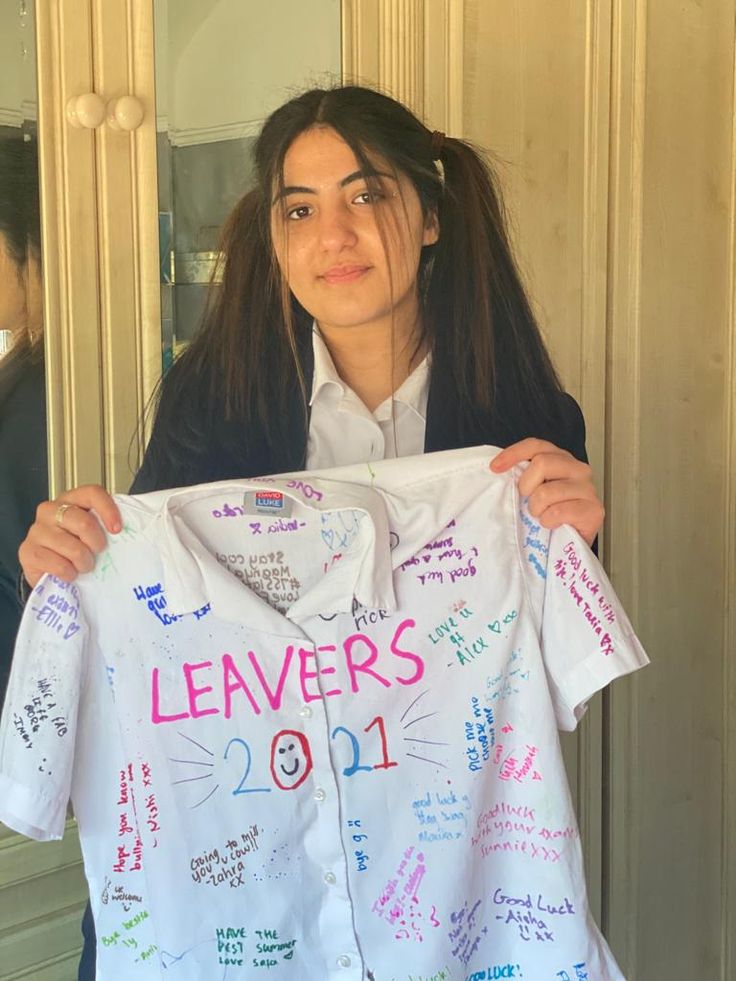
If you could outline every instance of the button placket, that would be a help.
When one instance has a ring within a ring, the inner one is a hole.
[[[323,697],[303,706],[300,713],[308,729],[314,763],[312,774],[312,796],[317,817],[305,833],[304,846],[321,877],[321,899],[318,911],[319,933],[327,965],[334,965],[335,976],[347,979],[362,978],[362,959],[359,953],[347,877],[348,872],[341,831],[341,811],[337,774],[332,764],[331,724],[324,690],[334,687],[335,675],[331,673],[324,677],[324,688],[319,669],[333,663],[333,654],[317,650],[320,645],[336,644],[338,618],[325,625],[333,636],[315,638],[310,644],[314,643],[315,669],[319,673],[317,684]],[[340,701],[339,696],[331,696],[336,703]]]
[[[323,697],[303,702],[295,707],[299,722],[296,727],[303,731],[310,745],[313,764],[309,777],[303,788],[311,797],[314,816],[305,829],[303,847],[315,875],[319,877],[316,884],[317,914],[325,961],[340,977],[352,979],[353,973],[342,969],[337,973],[336,958],[343,955],[348,956],[353,967],[360,964],[360,959],[347,953],[356,949],[352,912],[344,878],[340,830],[340,812],[337,783],[331,764],[329,736],[330,728]],[[320,666],[316,640],[307,635],[301,646],[315,659],[315,667],[309,670],[318,671]],[[316,694],[314,679],[310,679],[307,691],[312,695]]]

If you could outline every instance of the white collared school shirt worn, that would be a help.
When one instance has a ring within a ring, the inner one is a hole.
[[[589,913],[579,837],[557,733],[574,728],[591,694],[647,660],[604,572],[581,538],[567,526],[549,534],[529,515],[517,492],[518,471],[497,476],[488,470],[496,449],[476,448],[324,471],[116,498],[125,523],[91,571],[69,586],[48,575],[37,584],[24,614],[0,731],[0,821],[38,840],[61,837],[69,797],[77,817],[95,922],[98,979],[271,979],[275,981],[407,981],[411,978],[620,981],[621,973]]]
[[[307,469],[312,470],[422,454],[424,448],[429,384],[429,365],[427,357],[415,368],[393,395],[385,400],[372,413],[359,397],[339,376],[323,338],[315,325],[313,333],[314,368],[307,452]]]

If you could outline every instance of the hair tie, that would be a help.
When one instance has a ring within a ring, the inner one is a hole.
[[[431,151],[433,160],[438,160],[441,155],[446,137],[445,133],[438,130],[434,130],[431,135]]]

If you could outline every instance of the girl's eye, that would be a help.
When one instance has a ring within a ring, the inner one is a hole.
[[[305,205],[300,205],[286,210],[286,216],[288,220],[297,221],[302,219],[308,217],[311,212],[310,206]]]
[[[359,193],[354,199],[354,203],[363,204],[374,204],[386,198],[385,193],[379,188],[375,188],[373,189],[368,189]]]

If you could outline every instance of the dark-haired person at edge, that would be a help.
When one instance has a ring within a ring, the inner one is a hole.
[[[18,578],[17,553],[38,505],[48,496],[45,393],[43,351],[39,217],[36,142],[23,140],[20,131],[17,136],[0,139],[0,331],[4,332],[6,352],[0,356],[0,708],[6,691],[15,639],[22,612],[17,595]]]
[[[214,290],[199,334],[171,369],[161,387],[153,433],[132,493],[485,444],[506,447],[491,467],[501,473],[522,460],[532,461],[518,483],[533,513],[546,528],[570,523],[592,544],[605,515],[586,462],[584,424],[578,405],[564,392],[547,353],[511,253],[499,194],[487,165],[468,143],[428,129],[401,104],[367,88],[344,87],[308,92],[284,104],[267,119],[255,146],[257,184],[236,206],[223,231],[223,284]],[[109,534],[121,530],[118,509],[103,487],[85,485],[42,505],[19,554],[26,580],[32,587],[46,571],[68,580],[91,568],[106,539],[92,508]],[[79,978],[94,977],[93,929],[88,909],[86,947]]]

